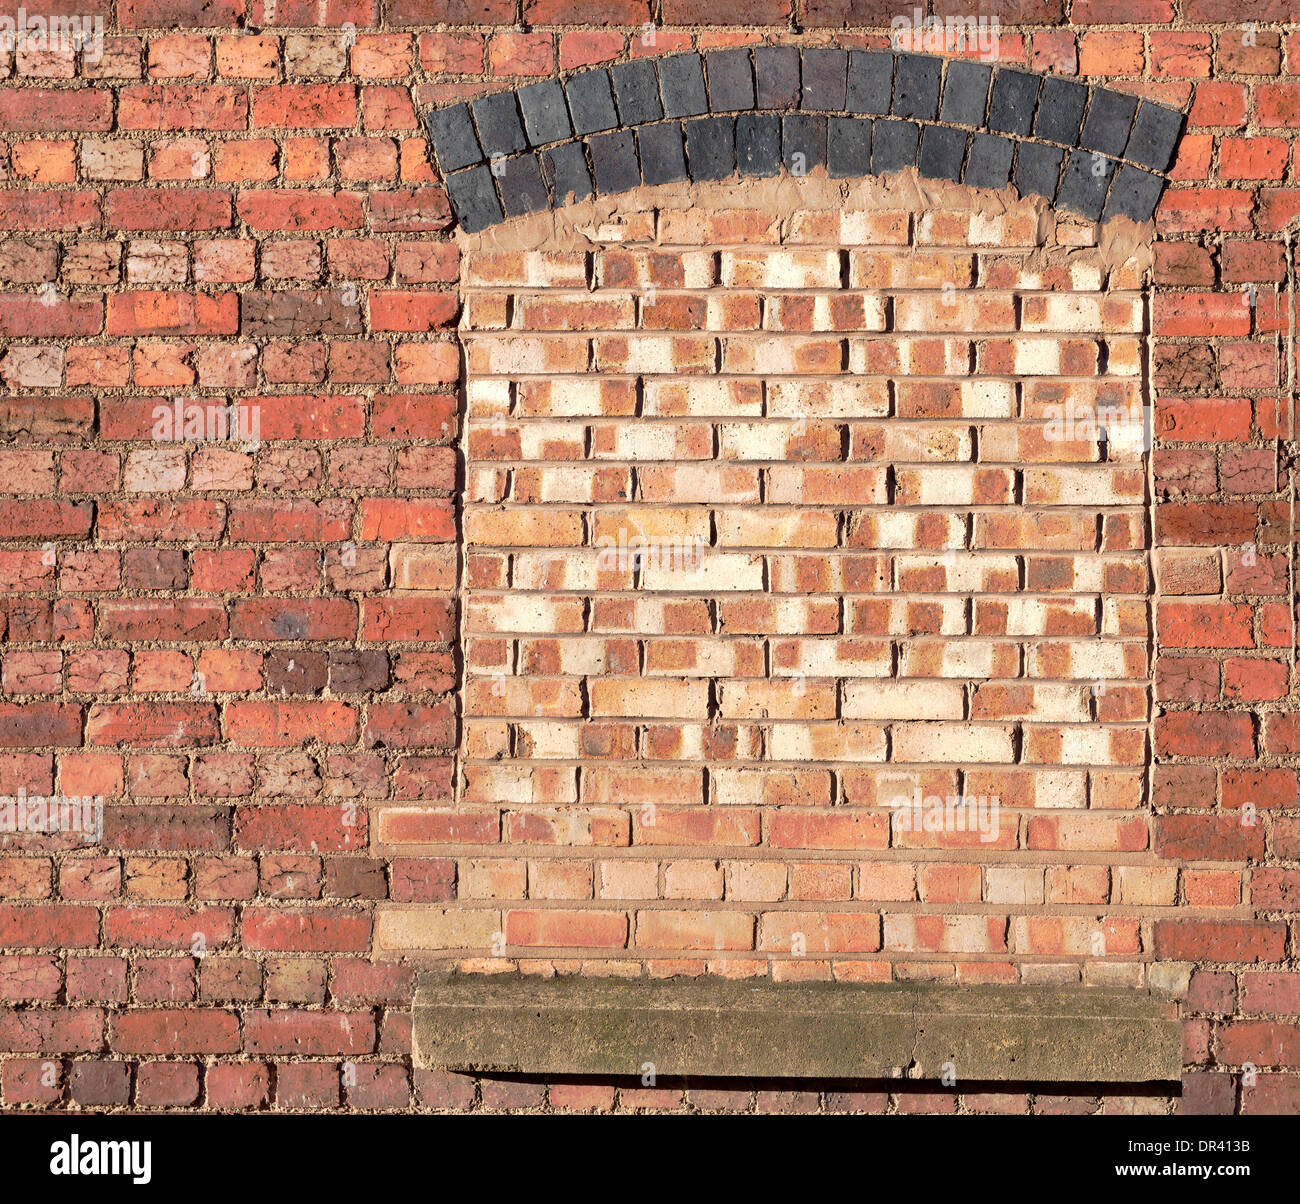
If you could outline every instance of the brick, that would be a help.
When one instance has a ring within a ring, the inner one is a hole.
[[[1033,143],[1021,142],[1018,149],[1014,175],[1015,184],[1022,195],[1037,195],[1052,199],[1056,197],[1064,154],[1061,150]]]
[[[467,104],[461,104],[431,111],[426,118],[426,127],[440,166],[444,174],[481,162],[483,155]]]
[[[484,154],[490,159],[524,150],[527,142],[514,92],[504,91],[474,100],[470,105]]]
[[[938,113],[941,79],[942,60],[934,56],[911,54],[898,55],[895,73],[893,102],[891,112],[897,116],[927,121],[934,120]]]
[[[687,179],[687,173],[682,124],[675,122],[661,122],[639,130],[636,135],[643,182],[649,186]]]
[[[1123,157],[1158,172],[1168,171],[1183,123],[1182,114],[1176,110],[1144,101],[1139,106]]]
[[[1040,83],[1038,76],[1001,67],[994,76],[988,111],[988,126],[990,130],[1022,136],[1029,134],[1033,127]]]
[[[614,193],[625,192],[641,184],[641,172],[635,144],[631,131],[617,130],[610,133],[597,135],[587,141],[595,177],[596,189],[602,193]]]
[[[705,85],[702,56],[696,54],[680,54],[663,57],[656,61],[664,117],[675,118],[699,115],[709,111],[708,98]]]
[[[848,66],[846,108],[849,113],[873,115],[889,114],[892,95],[894,68],[894,56],[883,52],[852,50],[850,54]]]
[[[847,89],[848,51],[833,49],[809,48],[803,51],[800,107],[821,112],[838,113],[845,111]]]
[[[519,89],[517,96],[518,102],[529,144],[535,147],[568,138],[572,132],[562,87],[555,81],[544,81]]]
[[[1098,154],[1081,150],[1070,153],[1056,196],[1056,204],[1093,221],[1097,220],[1103,212],[1104,202],[1115,168],[1115,161]]]
[[[691,179],[697,182],[726,179],[736,170],[735,134],[733,120],[727,116],[691,120],[684,123],[688,171]]]
[[[503,220],[503,211],[494,186],[493,176],[487,167],[481,166],[455,173],[447,179],[448,194],[458,221],[467,232],[473,233],[487,226]]]
[[[1088,89],[1084,86],[1056,75],[1044,78],[1033,128],[1034,136],[1072,147],[1078,144],[1084,111],[1088,96]]]
[[[779,172],[781,159],[781,129],[779,117],[767,114],[743,114],[736,119],[736,158],[739,171],[742,176],[773,176]]]
[[[915,123],[904,121],[882,120],[874,123],[873,129],[871,170],[873,174],[888,174],[916,164],[919,138],[919,128]]]
[[[1123,155],[1128,144],[1137,106],[1137,98],[1105,89],[1094,89],[1080,136],[1079,144],[1081,148],[1116,157]],[[1145,132],[1135,148],[1140,150],[1151,136],[1151,132]]]
[[[761,46],[754,49],[753,57],[756,89],[756,106],[760,109],[785,109],[795,107],[799,101],[801,67],[799,50],[795,47]]]
[[[574,132],[579,135],[584,135],[612,129],[619,123],[612,93],[609,72],[601,70],[581,72],[571,77],[565,84],[565,91]],[[599,181],[599,167],[597,173]]]
[[[711,51],[704,56],[710,110],[715,113],[727,113],[752,109],[755,103],[755,86],[752,62],[748,48],[739,48]]]

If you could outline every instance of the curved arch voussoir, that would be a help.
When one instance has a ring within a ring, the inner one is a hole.
[[[1151,217],[1163,191],[1183,123],[1182,112],[1131,95],[1054,76],[923,54],[772,46],[677,54],[585,71],[433,110],[425,118],[433,155],[461,227],[470,233],[516,216],[645,185],[806,172],[821,166],[836,178],[881,175],[914,166],[922,176],[996,189],[1008,184],[1094,222],[1121,215],[1143,222]]]

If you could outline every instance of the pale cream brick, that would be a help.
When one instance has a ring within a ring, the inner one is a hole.
[[[714,512],[719,547],[795,548],[834,548],[838,539],[838,518],[834,512],[774,507],[747,509],[724,509]]]
[[[718,900],[723,897],[723,870],[720,862],[705,860],[678,860],[664,863],[664,885],[663,898],[668,899],[699,899]]]
[[[963,719],[965,715],[964,691],[958,684],[940,681],[850,681],[844,683],[842,714],[851,719],[898,720],[926,719],[931,720]]]
[[[799,417],[820,419],[877,417],[888,414],[890,405],[888,383],[881,379],[787,380],[767,381],[767,414],[772,417]]]
[[[739,901],[777,901],[785,897],[787,884],[787,867],[783,861],[727,861],[723,863],[725,879],[725,897]]]
[[[719,429],[720,454],[722,458],[749,461],[783,461],[787,459],[787,450],[791,440],[799,437],[802,431],[799,423],[788,421],[723,424]]]
[[[763,399],[761,385],[754,381],[700,378],[689,378],[682,380],[649,380],[644,385],[644,413],[648,416],[714,416],[718,417],[757,416],[763,413]]]
[[[486,802],[514,806],[572,804],[578,801],[576,769],[557,767],[544,769],[523,764],[497,764],[493,765],[466,765],[464,800],[471,802]]]
[[[990,866],[984,870],[984,898],[987,903],[1015,906],[1042,905],[1044,901],[1044,872],[1042,868],[1015,866]]]
[[[483,633],[505,631],[524,633],[547,633],[582,630],[582,605],[580,599],[521,594],[503,595],[480,595],[471,599],[467,607],[468,631]]]
[[[1012,340],[1012,353],[1013,371],[1018,375],[1041,376],[1059,375],[1061,370],[1060,343],[1050,337],[1039,338],[1017,338]]]
[[[680,718],[703,717],[708,713],[708,683],[686,680],[644,680],[608,678],[589,683],[591,716],[610,716]]]
[[[1015,386],[1013,382],[993,379],[961,382],[961,412],[964,417],[975,418],[1012,418],[1016,416],[1016,401]]]
[[[573,723],[524,721],[515,725],[518,738],[518,755],[527,758],[549,760],[576,760],[582,756],[579,725]]]
[[[841,257],[837,250],[776,250],[746,251],[726,250],[721,253],[721,283],[726,287],[785,289],[838,288],[841,282]]]
[[[658,898],[658,863],[652,860],[620,859],[600,861],[597,894],[599,898],[649,900]]]
[[[695,568],[689,564],[650,566],[643,570],[642,588],[652,591],[662,591],[704,593],[739,591],[761,591],[763,587],[763,556],[708,551]]]
[[[1172,906],[1177,901],[1178,866],[1139,867],[1121,866],[1115,869],[1116,902],[1123,905],[1136,906]]]
[[[473,949],[486,951],[492,948],[496,936],[502,929],[502,914],[499,910],[459,908],[453,909],[434,909],[407,907],[390,907],[378,911],[375,918],[375,942],[377,948],[392,951],[454,949]]]
[[[993,724],[940,723],[906,723],[893,727],[893,760],[912,762],[931,762],[1006,763],[1014,760],[1012,727]]]

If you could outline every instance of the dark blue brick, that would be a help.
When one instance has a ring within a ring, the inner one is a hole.
[[[782,109],[796,107],[800,92],[800,53],[797,47],[781,46],[756,47],[754,54],[756,78],[756,104],[759,109]]]
[[[988,128],[993,131],[1023,135],[1030,134],[1033,124],[1040,80],[1038,76],[1003,68],[995,73],[989,109]]]
[[[1183,115],[1175,109],[1143,101],[1139,107],[1133,129],[1128,141],[1124,157],[1158,171],[1168,171],[1183,123]]]
[[[915,122],[895,120],[879,120],[874,123],[872,150],[872,172],[878,175],[900,170],[908,166],[915,166],[917,159],[919,128]]]
[[[705,55],[710,108],[714,112],[733,112],[753,109],[755,102],[755,88],[752,62],[747,47],[711,52]]]
[[[689,53],[669,56],[657,61],[664,115],[668,117],[694,116],[708,112],[708,99],[704,81],[702,61],[700,54]]]
[[[1080,138],[1079,147],[1117,157],[1122,155],[1127,145],[1138,98],[1107,89],[1095,88],[1093,93]]]
[[[1044,197],[1050,201],[1055,197],[1064,154],[1062,150],[1042,144],[1025,141],[1020,143],[1017,150],[1014,177],[1015,184],[1022,196],[1035,195]]]
[[[1044,80],[1035,121],[1034,133],[1036,137],[1073,147],[1077,145],[1088,89],[1079,83],[1053,76]]]
[[[1076,149],[1070,155],[1055,200],[1056,206],[1078,214],[1094,222],[1101,216],[1106,195],[1115,167],[1115,161],[1098,153]]]
[[[984,126],[992,68],[986,65],[956,59],[948,65],[942,100],[941,117],[944,121],[973,126]]]
[[[529,144],[536,147],[568,138],[572,132],[562,87],[557,81],[547,80],[521,88],[518,92],[518,100]]]
[[[632,132],[628,130],[616,130],[587,139],[587,143],[594,171],[597,190],[602,194],[621,193],[636,187],[641,184],[641,173]]]
[[[465,231],[472,233],[503,220],[503,213],[495,190],[493,174],[486,165],[480,165],[447,176],[445,181],[449,198],[458,222]]]
[[[869,173],[872,127],[871,119],[862,117],[833,117],[829,119],[828,134],[827,164],[829,176],[839,178],[850,178],[865,175]]]
[[[933,120],[938,112],[942,60],[935,56],[912,54],[899,54],[897,63],[892,110],[896,116]]]
[[[922,133],[918,163],[918,172],[926,178],[947,179],[956,182],[960,181],[965,153],[967,135],[965,131],[941,125],[926,126]]]
[[[498,188],[507,218],[543,210],[549,208],[549,196],[543,180],[540,164],[536,154],[530,153],[497,161],[494,165],[494,173],[497,178]]]
[[[801,108],[813,111],[840,113],[845,111],[848,52],[843,50],[819,48],[811,48],[803,50]]]
[[[1103,215],[1103,221],[1119,214],[1140,222],[1150,220],[1166,183],[1164,178],[1128,164],[1121,166],[1112,184]]]
[[[1011,139],[977,132],[973,137],[963,178],[964,183],[975,187],[1000,189],[1008,185],[1015,146]]]
[[[640,127],[637,131],[643,182],[648,185],[663,184],[688,178],[683,142],[682,125],[677,122],[662,122],[656,124]]]
[[[471,107],[478,130],[480,142],[488,158],[511,154],[524,149],[527,144],[517,107],[515,93],[508,91],[485,96],[472,102]]]
[[[484,156],[479,145],[467,105],[460,104],[429,112],[426,121],[429,136],[437,156],[438,165],[443,175],[483,160]]]
[[[580,135],[614,128],[618,123],[608,73],[602,70],[581,72],[571,77],[565,85],[565,89],[574,130]]]
[[[736,152],[739,171],[742,176],[773,176],[779,173],[781,156],[781,137],[780,118],[775,114],[752,113],[739,115],[736,120]]]
[[[815,167],[824,166],[826,161],[827,121],[825,116],[798,113],[784,116],[782,120],[782,158],[786,170],[798,175],[806,174]]]
[[[647,59],[638,59],[614,66],[609,69],[620,119],[623,125],[638,125],[659,120],[664,115],[659,95],[657,76],[652,62]]]
[[[689,176],[696,181],[720,180],[730,177],[736,170],[734,118],[727,116],[694,119],[685,123]]]
[[[574,141],[564,143],[543,151],[541,156],[543,175],[550,190],[553,206],[559,207],[572,201],[581,201],[593,195],[594,191],[582,143]]]
[[[881,51],[850,51],[847,85],[846,109],[849,113],[875,115],[889,114],[893,87],[894,55]]]

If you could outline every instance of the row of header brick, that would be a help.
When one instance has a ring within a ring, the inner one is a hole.
[[[716,0],[704,8],[689,0],[605,0],[584,7],[556,0],[386,0],[381,21],[379,0],[223,0],[86,0],[76,11],[103,15],[106,26],[115,12],[117,26],[125,29],[176,28],[306,27],[351,24],[365,28],[452,24],[483,26],[562,25],[648,26],[656,18],[667,25],[762,26],[825,28],[855,26],[888,29],[894,16],[912,11],[891,0]],[[1262,23],[1290,20],[1287,0],[1258,0],[1249,14],[1226,0],[1130,0],[1123,17],[1134,23],[1163,25],[1180,17],[1189,23],[1248,19]],[[999,18],[1003,25],[1057,26],[1066,23],[1066,0],[985,0],[977,6],[932,1],[915,7],[938,19],[978,14]],[[1108,0],[1076,0],[1068,6],[1071,27],[1117,24],[1116,6]],[[19,0],[7,0],[0,12],[17,10]]]
[[[776,175],[783,167],[797,175],[821,166],[840,179],[916,167],[923,176],[997,189],[1010,183],[1094,221],[1121,214],[1140,221],[1152,217],[1184,122],[1181,112],[1137,97],[1056,77],[929,55],[767,45],[633,60],[605,69],[589,70],[434,110],[426,118],[430,140],[460,224],[468,231],[593,195],[676,181]]]

